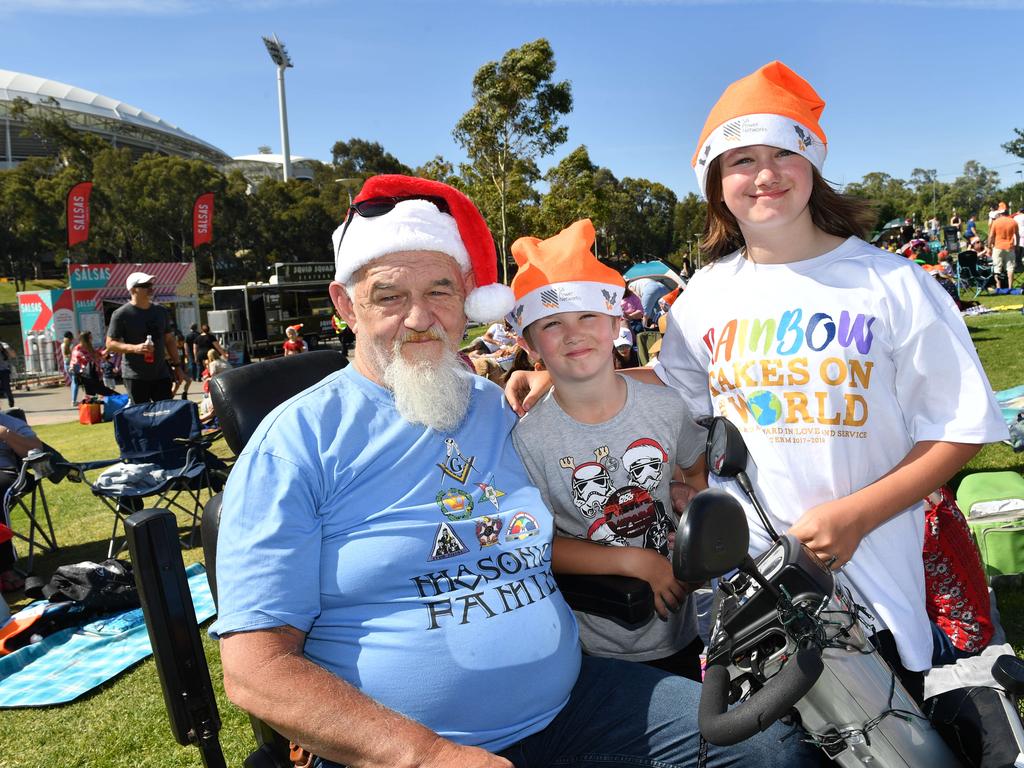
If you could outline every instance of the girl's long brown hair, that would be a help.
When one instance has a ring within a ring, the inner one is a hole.
[[[812,167],[813,177],[812,188],[808,204],[814,225],[827,233],[844,238],[852,236],[863,237],[875,225],[876,215],[872,204],[865,200],[836,192],[822,176],[817,169]],[[709,164],[706,181],[707,208],[705,227],[701,250],[708,263],[720,259],[745,245],[737,220],[724,203],[721,187],[721,157],[717,157]]]

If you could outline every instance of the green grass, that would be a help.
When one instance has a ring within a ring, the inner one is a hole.
[[[34,768],[39,765],[61,768],[113,768],[128,765],[158,768],[202,765],[197,749],[179,747],[171,738],[154,663],[150,658],[82,699],[63,706],[26,710],[0,710],[0,733],[11,747],[0,748],[0,768]],[[37,558],[36,572],[47,576],[59,563],[104,559],[113,517],[83,486],[66,483],[46,486],[61,549],[56,555]],[[982,361],[996,390],[1024,383],[1024,317],[1017,310],[970,318],[968,325]],[[38,426],[39,436],[73,460],[97,459],[117,455],[111,424],[88,426],[75,424]],[[223,723],[221,739],[228,765],[238,766],[254,745],[246,716],[224,698],[218,649],[205,635],[203,640]],[[1024,654],[1024,593],[1009,587],[998,592],[1003,624],[1016,651]],[[1005,469],[1024,470],[1024,454],[1014,454],[1007,446],[997,445],[985,447],[964,471]],[[982,298],[986,306],[1019,306],[1021,297]],[[202,559],[201,548],[183,551],[185,564]],[[476,338],[486,327],[471,328],[469,338]]]
[[[29,291],[55,289],[59,289],[67,287],[67,281],[65,277],[58,279],[53,279],[34,281],[27,281],[24,291]],[[0,305],[7,304],[16,304],[17,300],[16,296],[17,290],[14,281],[10,282],[0,282]]]

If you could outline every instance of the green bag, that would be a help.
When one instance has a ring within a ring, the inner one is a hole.
[[[965,476],[957,490],[957,503],[966,518],[978,549],[989,581],[997,577],[1024,573],[1024,478],[1018,472],[1007,471],[1003,472],[980,472]]]
[[[989,583],[996,577],[1024,573],[1024,513],[1014,516],[998,518],[984,518],[975,521],[967,520],[977,545]]]

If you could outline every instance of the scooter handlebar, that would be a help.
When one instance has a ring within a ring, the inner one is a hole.
[[[699,707],[698,722],[701,733],[709,743],[719,746],[730,746],[741,742],[766,729],[786,713],[804,696],[810,691],[824,669],[820,650],[816,648],[803,648],[787,661],[783,668],[758,691],[746,701],[728,711],[728,698],[730,683],[729,673],[725,666],[717,664],[708,667],[704,679]]]

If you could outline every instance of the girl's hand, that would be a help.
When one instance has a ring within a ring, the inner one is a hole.
[[[552,385],[551,378],[547,371],[515,371],[510,376],[505,387],[505,396],[512,408],[519,416],[523,416],[545,395]]]
[[[631,553],[630,575],[647,581],[654,594],[654,607],[660,618],[667,621],[670,612],[677,613],[689,594],[689,586],[675,579],[670,561],[654,550],[631,547],[627,549]]]
[[[860,516],[858,510],[851,508],[846,499],[840,499],[815,506],[808,511],[787,531],[802,542],[832,570],[836,570],[849,562],[867,531],[862,529]]]

